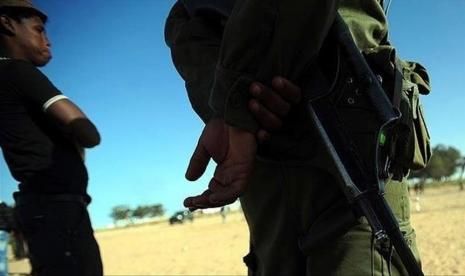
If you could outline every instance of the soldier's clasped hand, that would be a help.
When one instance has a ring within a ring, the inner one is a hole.
[[[264,141],[270,138],[270,134],[269,133],[282,127],[284,119],[290,110],[293,104],[299,103],[301,99],[301,89],[283,77],[275,77],[272,81],[272,87],[270,88],[258,82],[252,83],[249,90],[253,97],[249,102],[249,109],[257,120],[260,126],[260,128],[256,134],[258,141]]]

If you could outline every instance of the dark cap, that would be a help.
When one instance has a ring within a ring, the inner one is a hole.
[[[19,8],[28,9],[33,11],[44,21],[48,20],[47,19],[47,15],[38,9],[34,6],[31,0],[0,0],[0,9],[7,7],[12,8]]]

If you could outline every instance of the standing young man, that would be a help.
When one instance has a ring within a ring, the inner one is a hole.
[[[14,193],[17,209],[18,219],[29,248],[33,275],[102,275],[102,264],[98,246],[94,237],[87,209],[90,199],[86,191],[87,187],[88,177],[84,161],[84,148],[94,147],[100,143],[100,137],[96,128],[80,109],[58,90],[36,67],[41,67],[47,64],[51,58],[50,44],[45,31],[46,15],[35,7],[30,0],[0,0],[0,143],[4,156],[12,175],[19,183],[19,191]]]

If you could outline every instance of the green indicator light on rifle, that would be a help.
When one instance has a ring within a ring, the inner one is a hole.
[[[385,134],[384,133],[383,131],[380,135],[379,142],[381,146],[384,146],[386,142],[387,138]]]

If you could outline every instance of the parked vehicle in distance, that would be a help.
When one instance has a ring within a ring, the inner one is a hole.
[[[173,214],[169,219],[169,221],[170,225],[177,224],[177,223],[181,224],[188,220],[192,223],[194,218],[192,213],[188,210],[182,210],[184,211],[179,211]]]

